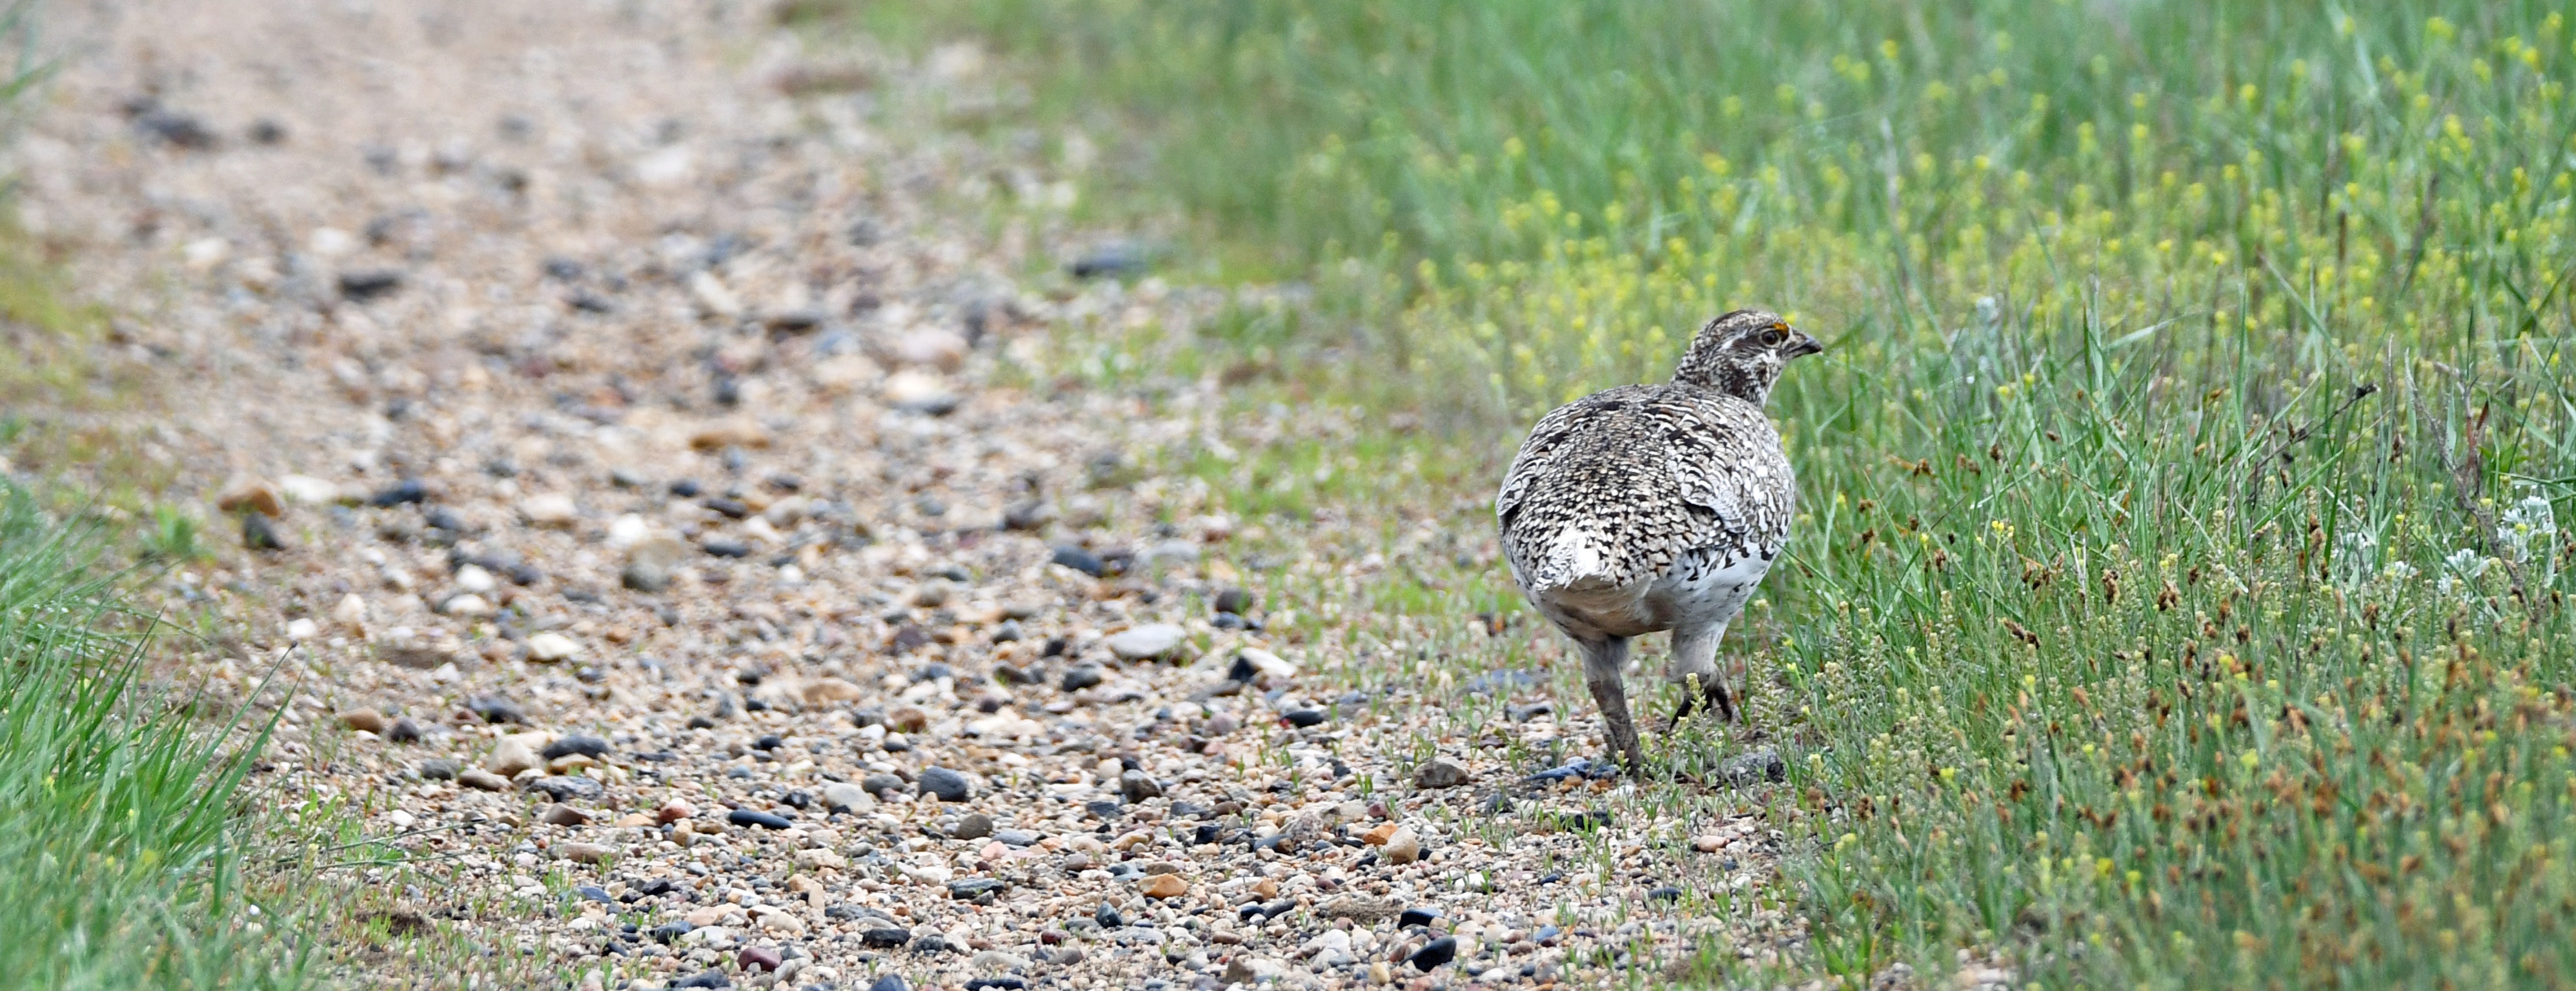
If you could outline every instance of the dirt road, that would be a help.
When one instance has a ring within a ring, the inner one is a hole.
[[[212,634],[184,663],[244,688],[281,656],[293,684],[268,780],[278,796],[343,798],[412,862],[349,874],[386,921],[335,959],[362,986],[528,986],[1051,987],[1595,982],[1694,952],[1709,932],[1790,925],[1750,907],[1709,914],[1706,900],[1768,883],[1767,840],[1753,819],[1633,811],[1634,787],[1562,773],[1539,783],[1424,726],[1423,692],[1358,670],[1351,650],[1247,589],[1249,571],[1339,564],[1251,560],[1203,485],[1151,473],[1153,451],[1221,429],[1214,380],[1127,394],[1059,385],[1048,334],[1193,315],[1181,297],[1111,279],[1023,286],[1028,238],[989,236],[972,187],[997,180],[923,134],[880,134],[868,109],[887,72],[972,89],[982,64],[963,48],[914,62],[811,50],[755,4],[651,1],[269,2],[61,3],[50,29],[75,52],[13,155],[24,223],[115,316],[108,365],[150,384],[150,401],[115,418],[136,459],[168,469],[209,525],[210,557],[162,583],[168,615]],[[1528,705],[1498,734],[1589,747],[1588,709]],[[1506,680],[1498,690],[1535,704],[1553,689]]]

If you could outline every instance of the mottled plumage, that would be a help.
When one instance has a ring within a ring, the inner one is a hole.
[[[1551,412],[1535,426],[1510,468],[1495,504],[1504,550],[1515,578],[1537,610],[1584,648],[1588,682],[1600,705],[1613,743],[1633,767],[1641,756],[1621,681],[1630,638],[1663,630],[1675,631],[1671,674],[1734,718],[1715,666],[1716,643],[1787,541],[1795,502],[1794,477],[1763,406],[1785,363],[1821,347],[1768,311],[1743,310],[1717,318],[1699,331],[1670,384],[1626,386],[1597,393]]]

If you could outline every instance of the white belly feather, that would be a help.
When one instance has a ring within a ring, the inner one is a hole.
[[[1532,597],[1547,617],[1578,638],[1607,636],[1631,637],[1678,627],[1696,627],[1731,621],[1750,598],[1773,561],[1757,552],[1743,551],[1732,557],[1711,548],[1685,555],[1659,577],[1625,586],[1546,590]]]

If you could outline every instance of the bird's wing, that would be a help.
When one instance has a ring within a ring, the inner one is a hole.
[[[1579,402],[1554,409],[1537,423],[1521,446],[1506,475],[1496,500],[1497,519],[1507,536],[1515,529],[1518,513],[1574,434],[1574,427],[1581,417],[1583,404]]]
[[[1661,451],[1678,486],[1681,504],[1689,518],[1675,552],[1732,544],[1753,544],[1774,548],[1785,535],[1795,486],[1775,429],[1758,409],[1737,399],[1668,393],[1659,409],[1663,431]]]
[[[1495,503],[1506,553],[1524,587],[1534,591],[1578,586],[1620,587],[1662,573],[1687,544],[1694,525],[1660,445],[1665,419],[1655,387],[1628,387],[1601,392],[1548,414],[1533,430],[1510,470]]]

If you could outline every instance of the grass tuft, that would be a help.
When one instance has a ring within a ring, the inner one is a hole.
[[[115,631],[132,625],[113,597],[111,579],[92,568],[91,541],[42,517],[28,496],[11,488],[0,497],[0,697],[0,854],[0,987],[62,989],[252,987],[302,987],[301,949],[267,931],[268,920],[242,898],[236,802],[264,732],[191,723],[186,710],[138,684],[141,640]]]

